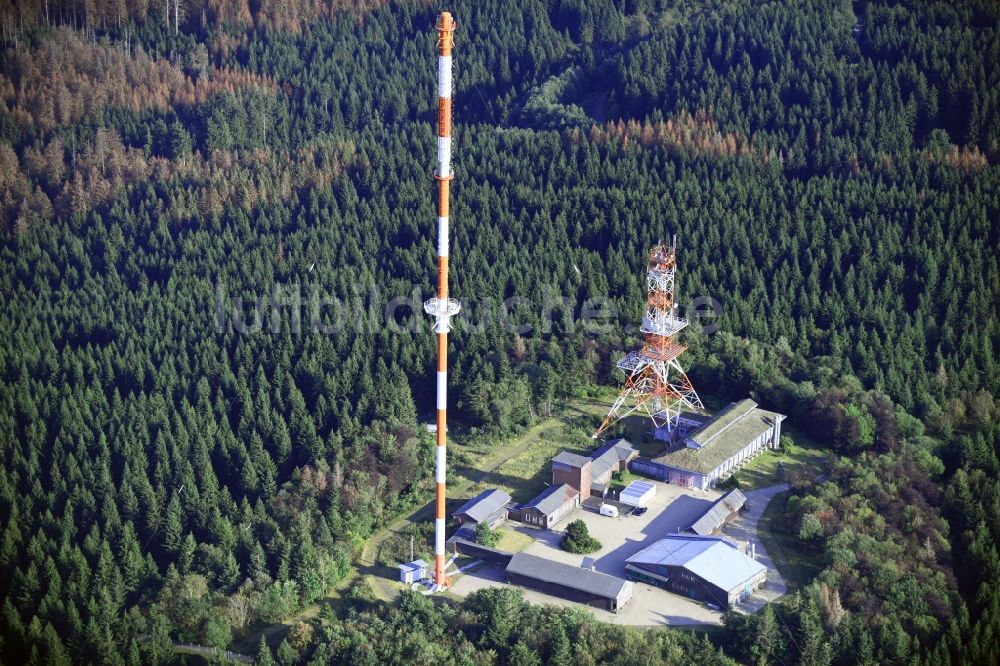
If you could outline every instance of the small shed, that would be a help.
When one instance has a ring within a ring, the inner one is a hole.
[[[579,491],[566,483],[559,486],[550,486],[532,500],[516,509],[512,509],[509,514],[511,519],[527,524],[539,526],[547,529],[550,528],[568,514],[576,510],[581,504],[581,495]]]
[[[491,528],[495,528],[506,520],[508,516],[508,506],[512,499],[508,494],[498,489],[489,489],[484,491],[464,504],[452,514],[460,524],[475,526],[482,522],[486,522]]]
[[[399,565],[400,573],[400,582],[410,584],[427,578],[427,563],[422,560],[418,559],[411,562]]]
[[[621,503],[636,507],[641,507],[646,505],[656,493],[656,489],[655,484],[647,481],[632,481],[621,493],[619,499]]]
[[[706,512],[689,526],[685,531],[704,536],[708,536],[716,532],[728,521],[737,515],[743,508],[746,502],[746,498],[737,488],[719,498]]]

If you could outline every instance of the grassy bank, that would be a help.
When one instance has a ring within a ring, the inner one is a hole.
[[[807,471],[819,475],[824,471],[831,453],[828,448],[803,434],[792,427],[783,427],[782,440],[792,444],[787,450],[769,450],[756,457],[736,473],[742,489],[762,488],[784,482],[794,473]]]
[[[762,514],[758,527],[758,535],[774,564],[792,591],[811,581],[822,569],[821,557],[805,551],[796,534],[796,522],[788,518],[786,509],[788,498],[792,495],[791,491],[785,491],[774,496]]]

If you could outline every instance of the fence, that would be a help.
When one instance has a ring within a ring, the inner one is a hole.
[[[253,663],[253,657],[228,650],[223,650],[216,647],[210,647],[193,644],[174,643],[173,647],[176,652],[195,654],[212,657],[221,657],[226,660],[235,661],[243,663]]]

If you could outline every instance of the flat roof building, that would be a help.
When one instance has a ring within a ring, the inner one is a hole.
[[[634,471],[671,483],[693,488],[706,489],[717,481],[725,478],[751,458],[768,448],[775,448],[779,445],[781,424],[786,416],[758,408],[757,403],[748,398],[731,404],[684,435],[678,443],[654,459],[637,459],[630,464]]]
[[[754,590],[762,586],[766,579],[766,567],[740,551],[734,543],[721,537],[672,534],[626,559],[626,576],[631,580],[647,583],[687,597],[701,600],[725,608],[750,596]]]
[[[514,554],[506,569],[507,582],[573,601],[583,603],[617,613],[632,597],[634,585],[632,581],[520,552]]]
[[[634,507],[641,507],[646,505],[656,493],[656,488],[654,484],[650,482],[637,480],[630,483],[621,493],[619,499],[620,502]]]

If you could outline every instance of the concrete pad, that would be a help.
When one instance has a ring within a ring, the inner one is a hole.
[[[620,516],[616,518],[601,515],[595,510],[581,509],[566,517],[552,530],[539,530],[535,542],[527,547],[523,552],[576,566],[581,564],[583,556],[562,551],[559,543],[569,522],[579,519],[585,522],[591,535],[602,543],[602,549],[587,555],[595,560],[595,569],[600,572],[623,577],[625,573],[625,560],[632,555],[668,534],[685,528],[706,510],[721,494],[715,491],[694,491],[657,482],[657,492],[648,505],[648,511],[642,516]]]
[[[722,493],[714,490],[694,490],[654,481],[658,489],[643,516],[620,516],[616,518],[600,515],[596,509],[584,507],[568,515],[552,531],[521,525],[514,529],[534,536],[535,540],[523,552],[579,567],[586,559],[596,571],[624,578],[627,558],[669,534],[684,529],[707,510]],[[525,598],[531,602],[587,610],[600,620],[608,623],[639,626],[721,624],[722,613],[709,608],[703,603],[642,583],[635,583],[633,599],[616,614],[523,588]],[[757,559],[768,567],[768,580],[764,587],[737,608],[751,613],[784,593],[787,588],[756,535],[757,523],[771,497],[787,487],[776,486],[745,493],[750,501],[747,510],[723,530],[723,535],[741,542],[755,541],[757,549]],[[506,586],[504,568],[489,564],[457,577],[450,591],[460,597],[489,586]],[[562,550],[559,545],[567,524],[579,518],[587,524],[590,534],[603,544],[599,551],[585,555],[573,554]]]
[[[649,502],[647,512],[642,516],[620,516],[616,518],[601,515],[594,509],[582,508],[567,516],[552,530],[520,526],[516,528],[535,535],[535,541],[525,548],[523,552],[579,567],[585,558],[593,561],[595,570],[619,577],[625,577],[625,559],[670,533],[686,527],[705,511],[721,494],[715,491],[696,491],[656,482],[657,493]],[[587,609],[602,621],[617,624],[644,626],[665,625],[720,624],[722,615],[700,603],[649,585],[636,582],[632,600],[616,614],[523,588],[526,599],[538,603]],[[576,519],[584,520],[591,534],[603,544],[601,550],[587,555],[572,554],[562,550],[559,545],[566,526]],[[454,594],[464,596],[482,587],[505,585],[505,572],[501,567],[492,565],[478,569],[456,579],[451,589]]]

